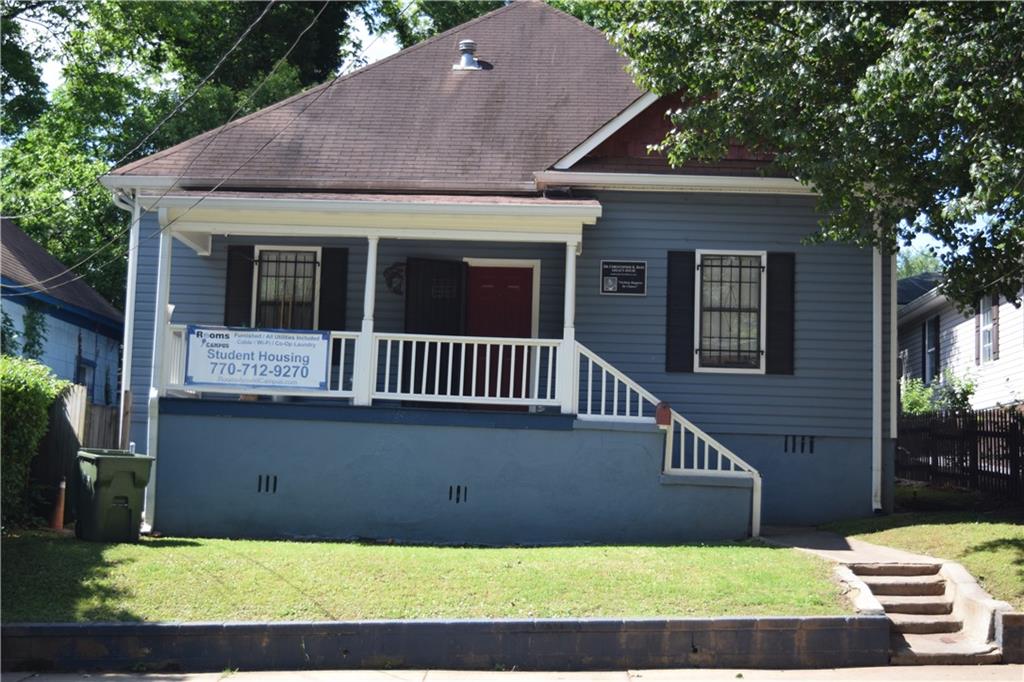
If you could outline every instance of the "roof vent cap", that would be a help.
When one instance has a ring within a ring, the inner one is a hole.
[[[475,57],[476,47],[475,41],[468,39],[459,41],[458,46],[460,54],[460,61],[452,66],[452,70],[480,70],[483,68]]]

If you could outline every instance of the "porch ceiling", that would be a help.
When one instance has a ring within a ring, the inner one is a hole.
[[[323,194],[220,192],[214,195],[201,191],[178,191],[167,195],[140,195],[139,200],[143,210],[159,210],[160,224],[202,256],[208,254],[212,235],[340,237],[576,243],[581,242],[583,226],[595,224],[602,211],[600,203],[592,199],[553,199],[542,197],[439,195]]]

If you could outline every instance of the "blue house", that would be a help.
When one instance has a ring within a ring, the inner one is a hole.
[[[541,3],[513,3],[386,59],[112,172],[102,180],[133,218],[124,373],[133,398],[131,439],[157,462],[145,513],[156,530],[179,535],[364,538],[449,543],[669,542],[757,536],[762,523],[812,523],[871,513],[886,506],[895,425],[893,259],[848,245],[806,245],[818,222],[813,189],[773,171],[770,159],[737,148],[718,163],[673,167],[645,150],[671,126],[664,114],[670,100],[638,90],[603,34]]]
[[[40,351],[36,359],[51,368],[58,377],[86,386],[89,402],[101,405],[116,405],[119,398],[119,367],[123,326],[122,313],[21,230],[11,219],[3,218],[0,227],[0,275],[2,279],[2,311],[12,324],[17,335],[15,353],[24,354],[26,340],[31,344],[34,335]]]

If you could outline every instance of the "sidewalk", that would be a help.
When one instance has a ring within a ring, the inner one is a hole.
[[[889,563],[944,563],[943,559],[908,552],[806,527],[786,527],[779,526],[765,528],[761,539],[768,543],[800,550],[840,563],[884,564]]]
[[[394,682],[712,682],[812,682],[886,682],[892,680],[900,682],[1020,682],[1024,677],[1024,665],[996,665],[992,666],[935,666],[856,668],[815,670],[746,670],[728,669],[706,670],[659,670],[592,672],[493,672],[471,671],[315,671],[185,674],[107,675],[3,674],[1,682],[72,682],[101,680],[105,682],[218,682],[222,680],[233,682]]]

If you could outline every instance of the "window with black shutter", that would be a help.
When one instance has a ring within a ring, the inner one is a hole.
[[[227,254],[224,325],[229,326],[267,328],[271,329],[344,330],[346,321],[347,274],[348,250],[344,248],[314,247],[230,245]]]
[[[668,256],[668,277],[666,339],[666,371],[794,374],[795,300],[795,254],[752,251],[708,251],[670,252]]]

